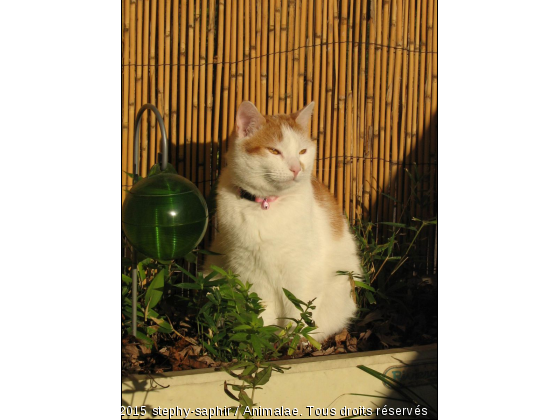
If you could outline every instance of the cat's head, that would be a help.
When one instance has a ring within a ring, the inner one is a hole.
[[[310,121],[315,102],[312,102],[298,112],[285,115],[263,116],[251,102],[245,101],[238,108],[236,119],[236,129],[237,137],[234,141],[227,165],[231,168],[234,183],[253,194],[260,196],[277,195],[295,188],[310,180],[316,153],[316,144],[310,139],[308,134]]]

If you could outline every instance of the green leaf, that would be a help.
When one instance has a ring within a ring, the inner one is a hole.
[[[234,327],[233,330],[236,331],[251,330],[252,328],[251,326],[245,325],[241,325]]]
[[[252,363],[244,361],[243,362],[239,362],[232,365],[228,367],[223,367],[227,370],[233,370],[243,368],[252,365]]]
[[[219,333],[218,334],[213,336],[212,341],[214,343],[220,343],[222,339],[226,336],[227,332],[225,331],[223,331]]]
[[[137,338],[145,343],[145,344],[149,349],[153,344],[153,340],[144,334],[142,331],[138,330],[137,331],[136,338]],[[127,333],[131,335],[132,335],[132,327],[128,327],[130,328],[127,328]]]
[[[266,362],[261,364],[262,367],[269,366],[271,366],[273,370],[280,373],[284,373],[284,370],[288,370],[292,368],[291,367],[281,366],[276,365],[275,363],[270,362]]]
[[[240,375],[243,376],[247,376],[252,374],[258,370],[258,367],[255,365],[250,365],[246,367]]]
[[[211,302],[218,307],[219,303],[215,297],[210,293],[207,293],[206,296],[209,300]]]
[[[203,289],[203,285],[202,284],[192,283],[180,283],[173,286],[184,289],[190,289],[201,290]]]
[[[230,337],[230,340],[234,341],[238,341],[247,342],[247,340],[248,334],[246,333],[241,332],[235,334]]]
[[[243,407],[244,406],[252,407],[254,406],[254,402],[253,401],[244,390],[241,390],[239,394],[240,398],[240,401]],[[244,415],[245,416],[249,416],[245,418],[249,418],[252,417],[248,414]]]
[[[305,305],[305,302],[302,301],[295,297],[291,292],[284,288],[282,288],[287,298],[293,303],[296,308],[303,312],[303,309],[301,305]]]
[[[212,331],[217,332],[217,327],[214,321],[209,315],[208,313],[204,312],[202,312],[203,317],[207,324],[211,329]]]
[[[173,332],[171,325],[166,321],[162,319],[154,317],[150,317],[151,320],[156,323],[159,327],[159,332],[166,333],[164,334],[169,334]]]
[[[190,278],[194,281],[198,283],[198,279],[187,270],[182,267],[179,265],[175,263],[174,266],[179,269],[179,270]]]
[[[389,239],[389,245],[387,249],[388,251],[388,255],[391,255],[392,253],[395,240],[394,239],[394,233]]]
[[[301,330],[302,335],[307,334],[308,334],[313,331],[317,329],[319,327],[314,326],[310,327],[306,327]]]
[[[402,228],[406,228],[407,227],[406,225],[401,223],[387,222],[379,222],[379,224],[390,226]]]
[[[196,255],[192,252],[191,252],[184,256],[184,259],[188,261],[190,263],[196,263],[197,259]]]
[[[228,276],[226,271],[221,268],[214,265],[210,265],[212,266],[210,268],[215,271],[224,276]]]
[[[208,255],[218,256],[222,255],[224,255],[219,253],[207,250],[201,249],[200,248],[197,252],[201,254]]]
[[[259,372],[255,375],[255,380],[254,385],[258,386],[259,385],[265,385],[269,380],[271,376],[272,368],[273,367],[269,366]]]
[[[150,258],[146,258],[138,263],[137,267],[138,273],[142,282],[144,282],[144,281],[146,277],[146,272],[144,266],[145,265],[150,263],[151,261],[151,259]]]
[[[207,342],[202,341],[202,344],[205,349],[209,352],[215,356],[219,356],[217,352],[213,347],[206,343]]]
[[[150,169],[148,173],[148,177],[150,177],[157,174],[161,172],[161,168],[159,163],[155,163]]]
[[[131,284],[132,283],[132,279],[130,277],[123,274],[122,275],[122,281],[127,284]]]
[[[309,326],[315,326],[315,325],[314,321],[305,313],[303,312],[300,314],[305,323]]]
[[[259,337],[255,335],[251,335],[250,337],[250,341],[257,356],[261,359],[263,358],[263,355],[261,349],[262,349],[262,345],[259,340]]]
[[[128,171],[123,171],[126,175],[133,179],[134,179],[135,175],[132,173],[126,172]],[[139,175],[137,175],[139,181],[140,180],[143,178]]]
[[[163,294],[164,283],[165,277],[167,273],[167,269],[164,268],[157,274],[151,282],[146,292],[145,301],[149,304],[148,308],[152,308],[158,304]]]
[[[272,325],[271,326],[267,326],[261,327],[258,328],[258,332],[262,334],[260,335],[269,335],[273,334],[277,331],[282,329],[276,326]]]
[[[251,407],[253,406],[253,402],[246,392],[243,390],[242,389],[239,393],[239,402],[241,403],[242,407],[246,406]]]
[[[356,287],[364,288],[365,289],[374,292],[376,292],[376,290],[372,287],[363,282],[355,280],[354,282]]]
[[[205,281],[209,281],[210,280],[218,274],[219,273],[212,271],[214,272],[211,272],[205,277],[204,278]]]
[[[288,351],[288,355],[290,355],[291,356],[295,351],[300,340],[300,337],[295,337],[290,344]]]
[[[225,283],[224,279],[217,279],[219,280],[214,280],[206,282],[206,287],[213,287],[220,286],[224,284],[226,284]],[[204,279],[201,280],[204,281]]]
[[[319,350],[321,349],[321,344],[311,337],[310,335],[304,334],[304,336],[313,346]]]

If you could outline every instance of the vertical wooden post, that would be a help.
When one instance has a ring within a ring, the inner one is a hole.
[[[187,49],[186,45],[187,23],[187,0],[181,0],[181,4],[180,8],[181,12],[181,17],[179,45],[179,64],[178,68],[179,74],[179,122],[177,143],[178,147],[177,158],[177,164],[176,168],[179,174],[184,175],[186,170],[185,159],[185,120],[186,112],[185,108],[186,88],[186,74],[187,70],[186,65],[186,57]]]
[[[218,35],[217,39],[218,43],[217,50],[216,81],[214,106],[213,135],[213,141],[212,181],[212,186],[217,176],[217,170],[220,170],[222,157],[221,146],[224,135],[219,131],[220,113],[221,107],[226,111],[227,100],[226,91],[222,92],[222,80],[227,81],[228,75],[227,71],[223,72],[224,50],[224,28],[225,0],[218,0]],[[227,120],[222,120],[222,127],[227,127]],[[221,101],[223,95],[224,99],[223,104]],[[223,111],[222,115],[227,115]],[[229,39],[230,36],[225,37]]]
[[[169,147],[171,150],[171,157],[170,161],[176,168],[177,160],[177,146],[179,142],[178,139],[177,109],[178,101],[178,81],[179,47],[179,0],[173,0],[173,20],[172,27],[173,31],[171,67],[171,103],[170,124],[168,127]],[[168,42],[172,42],[170,38]]]
[[[157,98],[156,75],[157,70],[156,63],[156,40],[157,36],[156,32],[157,12],[157,0],[151,0],[150,25],[150,38],[149,75],[150,97],[150,101],[153,105],[157,105]],[[153,166],[156,162],[156,145],[157,141],[156,128],[156,118],[150,115],[150,132],[149,155],[149,167]]]
[[[122,110],[122,150],[122,155],[121,190],[123,191],[129,183],[129,178],[124,171],[132,173],[128,168],[128,154],[129,132],[134,120],[129,121],[129,110],[128,106],[129,98],[130,58],[130,0],[124,0],[123,33],[123,87]],[[125,193],[121,195],[123,201],[124,201]]]

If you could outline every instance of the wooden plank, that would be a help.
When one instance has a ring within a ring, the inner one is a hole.
[[[221,146],[223,138],[219,128],[221,114],[227,114],[224,112],[219,112],[223,109],[225,112],[228,98],[222,93],[222,80],[227,81],[228,77],[228,72],[224,71],[224,26],[225,4],[225,0],[218,0],[218,27],[216,65],[216,81],[214,107],[213,133],[212,176],[212,187],[217,177],[217,172],[220,168],[221,159],[222,155],[221,150]],[[227,127],[227,122],[222,120],[222,127]],[[222,97],[224,97],[223,105],[221,102]]]
[[[207,111],[207,99],[206,95],[207,91],[206,80],[207,64],[207,31],[208,9],[208,1],[201,1],[201,14],[199,19],[200,23],[200,56],[199,63],[200,67],[199,76],[200,80],[199,85],[198,122],[198,127],[197,144],[198,142],[197,177],[198,185],[201,192],[205,195],[205,175],[207,171],[206,167],[210,162],[206,159],[207,155],[206,147],[209,148],[208,141],[205,135],[205,119]]]
[[[327,92],[326,91],[327,58],[326,49],[327,51],[328,16],[328,11],[323,8],[322,13],[321,48],[321,60],[320,89],[320,98],[318,102],[316,102],[314,110],[314,120],[318,120],[319,123],[317,144],[318,150],[318,155],[316,168],[317,172],[317,178],[322,182],[324,182],[325,147],[326,143],[325,134],[325,105]]]
[[[208,16],[208,37],[206,58],[208,63],[206,67],[207,74],[206,85],[206,105],[205,103],[206,118],[204,139],[205,145],[205,173],[203,182],[204,188],[203,193],[205,197],[209,196],[211,186],[213,181],[212,172],[215,166],[213,159],[213,155],[216,151],[212,144],[213,138],[213,131],[212,120],[214,108],[214,98],[213,94],[214,80],[214,49],[216,4],[216,0],[210,0]]]
[[[127,149],[127,160],[126,171],[130,173],[134,172],[133,163],[134,129],[134,125],[136,109],[136,63],[136,27],[137,13],[136,9],[137,1],[131,0],[130,7],[130,12],[129,31],[130,35],[129,48],[130,48],[129,55],[130,59],[129,82],[128,111],[128,118],[129,124]]]
[[[171,154],[170,160],[176,169],[177,159],[178,131],[177,115],[178,111],[178,81],[179,47],[179,0],[174,0],[173,5],[173,21],[172,25],[173,39],[172,46],[171,69],[171,110],[168,127],[169,147]]]
[[[292,113],[293,77],[294,53],[295,36],[298,31],[294,31],[295,21],[295,0],[288,0],[288,24],[286,28],[287,38],[287,74],[286,87],[285,100],[286,106],[285,113],[288,114]]]
[[[201,90],[200,79],[201,68],[200,65],[200,48],[201,26],[201,2],[205,2],[205,0],[194,0],[194,52],[192,98],[192,110],[193,114],[192,119],[192,148],[191,163],[191,181],[200,188],[198,175],[199,157],[200,144],[201,140],[199,134],[199,130],[200,124],[199,117],[201,105],[200,104],[199,91]]]
[[[192,157],[195,152],[195,148],[193,144],[193,131],[193,90],[194,68],[194,44],[195,6],[193,2],[189,0],[188,5],[188,13],[187,17],[188,21],[187,28],[188,45],[187,54],[187,75],[185,91],[186,91],[186,112],[185,165],[185,175],[188,179],[193,180]]]
[[[141,23],[143,27],[142,54],[142,75],[141,79],[142,87],[142,94],[141,105],[148,103],[148,84],[149,42],[150,7],[149,0],[144,0],[143,2],[144,16]],[[142,117],[142,128],[140,150],[140,158],[141,168],[140,173],[143,178],[147,175],[148,163],[148,113],[144,113]]]
[[[125,171],[128,172],[128,152],[129,132],[133,123],[134,122],[129,122],[129,107],[128,109],[129,93],[130,65],[130,0],[124,0],[123,27],[122,31],[123,43],[123,76],[122,117],[121,145],[122,155],[122,161],[121,186],[122,190],[126,189],[129,184],[133,184],[129,180],[130,178],[126,175]],[[124,191],[121,196],[123,201],[124,201],[125,196]]]
[[[164,85],[163,110],[163,118],[169,140],[169,144],[171,147],[171,139],[174,139],[174,134],[169,130],[170,126],[170,106],[171,72],[171,56],[172,52],[171,45],[171,0],[166,0],[165,7],[165,47],[164,70],[164,78],[165,76]],[[173,148],[169,147],[168,152]]]
[[[150,7],[151,5],[150,20],[150,32],[149,75],[150,97],[150,103],[156,106],[157,102],[157,96],[156,75],[157,71],[156,60],[156,43],[157,35],[156,31],[157,25],[157,0],[151,0]],[[149,159],[149,167],[152,167],[156,162],[157,132],[159,127],[156,132],[157,119],[153,114],[149,116],[150,128]]]
[[[181,0],[180,11],[181,9],[181,17],[179,46],[179,64],[178,68],[179,76],[179,122],[177,144],[178,144],[177,159],[177,164],[176,168],[179,174],[184,175],[186,170],[185,159],[185,149],[186,145],[185,140],[185,134],[186,124],[185,120],[186,114],[185,103],[187,87],[186,84],[186,74],[187,70],[186,61],[187,50],[186,46],[187,28],[187,0]]]
[[[338,89],[339,89],[338,98],[338,136],[337,140],[338,144],[337,159],[336,157],[337,167],[336,196],[338,204],[341,210],[343,205],[343,197],[344,161],[344,128],[346,97],[346,78],[347,70],[346,66],[347,58],[347,28],[348,20],[347,16],[348,0],[342,0],[342,4],[340,12],[340,42],[339,47],[340,51],[339,55],[340,59],[339,66]]]

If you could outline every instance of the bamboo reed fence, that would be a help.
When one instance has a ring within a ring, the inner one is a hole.
[[[143,104],[149,102],[157,106],[163,116],[170,142],[170,161],[179,172],[195,183],[207,197],[220,172],[222,155],[228,150],[228,137],[233,130],[236,109],[243,100],[251,100],[263,114],[292,113],[313,100],[315,105],[310,134],[319,143],[314,175],[328,187],[351,222],[360,219],[376,222],[404,222],[403,204],[410,203],[412,216],[427,219],[437,215],[437,1],[431,0],[122,0],[122,189],[131,187],[131,180],[124,172],[132,172],[134,116]],[[140,140],[140,174],[145,175],[158,158],[160,137],[154,116],[144,113]],[[421,242],[425,263],[422,269],[428,274],[437,269],[437,237],[435,227],[430,227]],[[393,227],[379,224],[378,240],[387,238]]]

